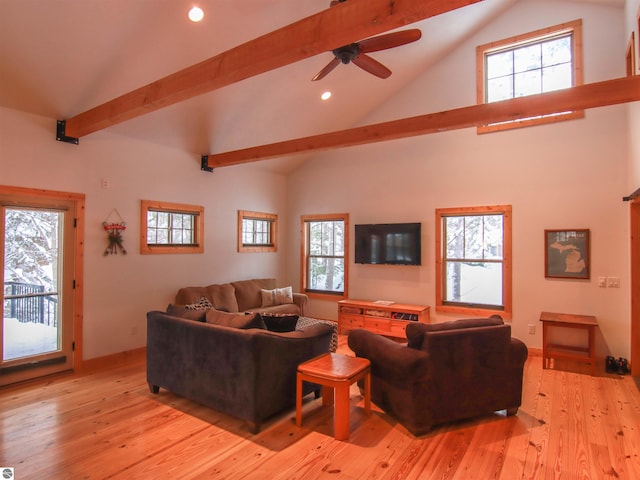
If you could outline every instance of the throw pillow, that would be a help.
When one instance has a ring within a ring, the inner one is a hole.
[[[260,315],[255,314],[229,313],[220,311],[213,309],[209,309],[206,314],[206,322],[212,324],[228,327],[242,329],[258,328],[265,329],[265,325]]]
[[[272,314],[262,313],[258,315],[260,315],[265,324],[267,329],[274,332],[289,332],[295,330],[298,319],[298,315],[282,314]]]
[[[192,304],[185,305],[186,308],[190,310],[205,310],[214,308],[213,304],[205,297],[203,295],[198,301]]]
[[[203,322],[205,321],[206,311],[205,309],[189,309],[184,306],[179,306],[170,304],[167,306],[166,313],[169,315],[196,321]]]
[[[238,312],[239,310],[233,285],[226,283],[228,284],[218,284],[206,286],[208,297],[211,298],[215,308],[219,310],[230,312]]]
[[[278,288],[270,290],[261,289],[262,303],[262,307],[272,306],[277,305],[288,303],[293,303],[293,297],[292,286],[287,286],[289,287]]]

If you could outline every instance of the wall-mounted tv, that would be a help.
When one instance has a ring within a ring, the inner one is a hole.
[[[421,265],[421,223],[396,223],[394,224],[365,224],[355,225],[355,263],[362,264]]]

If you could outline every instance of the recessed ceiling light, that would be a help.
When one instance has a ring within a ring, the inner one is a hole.
[[[188,14],[189,19],[193,22],[199,22],[203,19],[204,15],[204,11],[200,7],[196,6],[193,6],[190,10]]]
[[[331,97],[332,93],[329,91],[325,91],[325,92],[321,94],[321,99],[326,101],[327,100]]]

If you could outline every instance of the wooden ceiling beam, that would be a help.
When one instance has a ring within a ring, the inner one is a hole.
[[[75,139],[125,121],[257,75],[339,47],[378,34],[481,1],[477,0],[350,0],[250,41],[209,59],[179,71],[63,121],[64,129],[58,136]]]
[[[208,168],[212,168],[252,162],[272,158],[366,144],[472,127],[507,121],[523,119],[539,115],[546,115],[566,111],[573,111],[631,102],[640,101],[640,76],[633,76],[573,87],[573,88],[497,102],[477,105],[338,131],[291,140],[206,156]]]

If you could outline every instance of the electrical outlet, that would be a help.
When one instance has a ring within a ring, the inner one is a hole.
[[[607,277],[607,286],[610,288],[619,288],[620,286],[620,278],[618,277]]]
[[[535,333],[535,324],[528,324],[528,333],[532,335],[536,334]]]
[[[136,336],[138,332],[138,328],[136,326],[132,326],[134,327],[131,327],[131,336]]]

